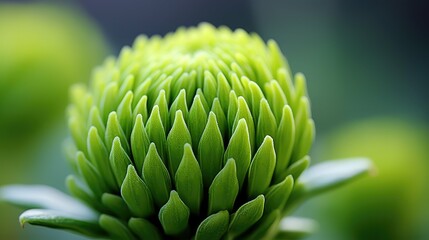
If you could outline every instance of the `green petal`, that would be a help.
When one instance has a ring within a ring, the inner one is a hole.
[[[168,156],[168,165],[170,172],[171,176],[174,176],[178,168],[183,155],[184,147],[185,143],[191,143],[191,135],[189,132],[181,110],[178,110],[175,115],[175,119],[172,127],[169,133],[167,138]]]
[[[276,157],[273,140],[270,136],[267,136],[254,156],[252,161],[250,167],[248,174],[248,196],[252,198],[264,193],[266,189],[270,184],[274,170],[276,161]]]
[[[131,164],[131,160],[122,147],[121,141],[120,141],[119,137],[115,137],[113,141],[113,146],[110,155],[110,163],[117,182],[118,186],[121,186],[125,178],[127,171],[128,166]]]
[[[264,95],[262,91],[258,85],[254,82],[249,82],[249,87],[251,95],[252,111],[253,115],[255,119],[259,119],[267,117],[272,117],[264,115],[264,113],[260,113],[261,106],[261,100],[264,99]]]
[[[229,223],[229,212],[224,210],[216,213],[209,216],[201,222],[197,229],[195,237],[195,240],[220,240],[224,234],[225,234],[228,229]]]
[[[140,238],[138,239],[144,239],[161,240],[163,239],[156,226],[155,226],[149,221],[145,219],[141,218],[131,218],[128,223],[128,225],[132,232]]]
[[[166,92],[163,90],[161,90],[156,100],[155,101],[154,106],[158,106],[159,108],[159,112],[162,122],[163,127],[164,125],[164,130],[169,128],[169,121],[168,114],[169,116],[168,107],[168,103],[166,95]]]
[[[133,160],[136,167],[137,172],[140,173],[143,166],[143,164],[146,154],[147,154],[150,142],[147,133],[143,124],[143,116],[140,114],[138,114],[135,121],[135,124],[131,133],[131,147]]]
[[[105,235],[102,229],[100,229],[96,220],[89,220],[75,215],[71,213],[58,211],[59,210],[37,209],[32,209],[26,211],[20,215],[19,220],[21,225],[24,226],[25,223],[29,223],[34,225],[38,225],[52,228],[56,228],[69,230],[86,235],[96,237],[101,237]]]
[[[299,176],[307,169],[310,164],[310,157],[308,156],[304,156],[303,158],[299,160],[294,163],[284,172],[283,176],[285,176],[292,175],[293,179],[297,180]]]
[[[222,170],[217,174],[212,183],[209,189],[208,212],[210,214],[223,210],[231,211],[233,208],[235,200],[238,194],[239,188],[239,184],[237,179],[236,166],[234,159],[229,159]]]
[[[151,113],[146,125],[146,130],[148,134],[149,140],[154,143],[162,159],[167,159],[167,144],[165,132],[163,124],[161,118],[158,106],[154,106]]]
[[[274,239],[278,231],[278,226],[281,219],[281,211],[279,210],[275,210],[277,211],[272,212],[269,214],[265,215],[254,225],[259,226],[253,229],[242,238],[244,238],[250,240],[270,239]]]
[[[188,115],[188,111],[186,95],[186,91],[185,89],[181,89],[178,95],[174,101],[171,105],[170,110],[170,122],[173,123],[175,118],[175,113],[179,110],[181,110],[183,115],[184,119],[187,119]]]
[[[106,122],[107,118],[111,111],[115,110],[116,108],[116,98],[118,91],[118,84],[115,82],[110,82],[105,89],[102,95],[102,97],[100,101],[100,108],[102,111],[103,121]]]
[[[288,106],[284,106],[281,120],[277,131],[275,144],[275,148],[277,151],[277,159],[275,171],[275,179],[281,179],[282,174],[286,169],[289,164],[292,151],[294,147],[295,135],[295,125],[291,108]]]
[[[105,135],[105,141],[107,148],[108,151],[111,151],[112,144],[115,137],[119,137],[122,145],[127,154],[131,153],[130,152],[130,148],[129,145],[128,140],[119,122],[118,117],[116,112],[112,112],[109,114]]]
[[[205,127],[207,120],[207,113],[205,109],[201,100],[201,97],[197,95],[194,99],[193,103],[190,109],[189,114],[188,125],[192,140],[192,145],[194,150],[197,150],[198,144]]]
[[[308,119],[304,130],[301,136],[293,154],[293,158],[299,159],[306,155],[309,152],[315,137],[315,127],[314,122],[312,119]]]
[[[227,116],[228,124],[230,132],[228,134],[231,136],[233,132],[232,129],[233,131],[232,125],[233,127],[234,123],[235,120],[238,107],[238,99],[233,89],[229,94],[229,103],[227,111],[224,112],[227,112]]]
[[[131,240],[135,240],[136,239],[125,224],[116,218],[113,217],[105,214],[101,214],[99,221],[100,226],[107,232],[109,233],[111,239]]]
[[[215,78],[212,74],[211,72],[206,70],[205,72],[204,70],[204,81],[203,86],[204,84],[203,91],[207,101],[211,106],[211,104],[216,96],[217,88],[217,84]]]
[[[97,199],[89,189],[85,186],[73,175],[69,175],[66,179],[66,184],[67,188],[72,196],[83,201],[83,202],[97,210],[102,211],[104,210],[104,207],[99,203],[99,199]]]
[[[173,190],[170,194],[170,197],[167,203],[160,209],[158,217],[164,230],[167,235],[177,235],[184,231],[188,226],[189,214],[189,209],[183,202],[180,198],[177,192]]]
[[[78,151],[76,155],[76,160],[79,171],[79,172],[83,177],[88,186],[97,197],[100,197],[103,193],[108,191],[108,189],[97,170],[86,158],[82,152]]]
[[[247,104],[245,99],[242,96],[238,97],[237,106],[238,107],[236,116],[234,121],[233,128],[233,132],[235,131],[238,125],[238,123],[241,119],[245,119],[248,131],[249,141],[250,139],[251,152],[253,152],[255,141],[255,128],[254,124],[253,117]]]
[[[274,115],[271,110],[267,100],[265,99],[261,99],[260,104],[259,102],[260,114],[258,120],[256,132],[256,146],[259,146],[267,135],[271,136],[274,139],[276,139],[277,124]]]
[[[279,123],[282,116],[282,112],[284,107],[287,103],[287,99],[278,82],[274,80],[271,81],[265,85],[267,99],[271,106],[274,114]]]
[[[230,98],[229,93],[230,95],[231,88],[227,80],[223,74],[221,73],[220,72],[217,76],[218,86],[217,91],[217,95],[221,104],[222,108],[223,108],[224,112],[227,112],[229,107]]]
[[[122,197],[116,196],[118,195],[108,193],[104,193],[102,196],[101,201],[104,206],[110,211],[123,219],[128,219],[131,215],[131,214],[127,205],[124,201]]]
[[[89,125],[87,126],[93,126],[97,128],[98,132],[98,133],[102,134],[100,136],[103,140],[105,131],[105,126],[102,119],[98,108],[94,106],[91,109],[88,122]]]
[[[149,188],[152,194],[155,204],[159,207],[165,204],[168,200],[170,191],[172,189],[170,176],[167,169],[164,164],[159,155],[157,151],[154,143],[151,143],[146,157],[143,166],[143,178],[145,182]]]
[[[204,186],[207,187],[212,183],[212,181],[219,171],[221,170],[222,166],[224,151],[224,147],[223,138],[219,129],[217,121],[216,116],[213,112],[210,112],[208,121],[203,133],[198,147],[199,159],[201,170],[203,174]]]
[[[263,212],[268,213],[272,212],[276,210],[283,210],[284,207],[292,191],[294,184],[293,178],[290,174],[281,182],[277,184],[270,187],[267,191],[265,195],[265,208]]]
[[[87,142],[89,155],[91,162],[96,166],[100,173],[100,174],[105,180],[110,189],[117,189],[116,182],[112,170],[110,166],[108,153],[100,137],[99,137],[97,129],[95,127],[91,127],[88,134],[88,138]]]
[[[246,203],[239,208],[236,213],[233,214],[232,217],[229,228],[229,231],[232,236],[237,236],[246,231],[262,217],[264,209],[264,205],[265,199],[263,195],[259,195],[258,197]]]
[[[131,212],[137,216],[142,217],[147,217],[154,213],[154,209],[151,194],[149,189],[143,181],[138,175],[133,166],[129,164],[127,174],[123,183],[121,187],[121,194],[124,200],[127,204]]]
[[[120,103],[117,110],[117,113],[120,125],[123,129],[124,132],[126,136],[130,136],[129,135],[131,131],[133,122],[132,121],[132,106],[131,106],[133,98],[133,93],[130,91],[128,91],[125,96]]]
[[[185,144],[184,149],[183,157],[177,170],[175,177],[175,183],[177,191],[179,195],[185,204],[189,207],[190,211],[198,216],[203,195],[203,181],[201,171],[198,162],[193,153],[192,148],[190,144]]]
[[[147,98],[147,97],[145,94],[139,101],[135,107],[133,111],[133,119],[136,119],[139,114],[142,115],[143,124],[144,123],[146,123],[148,118]]]
[[[218,98],[215,98],[213,102],[211,110],[216,116],[217,122],[219,129],[222,134],[222,136],[227,137],[228,132],[228,128],[227,121],[225,114],[220,104],[220,102]]]
[[[245,119],[241,119],[238,123],[236,129],[231,138],[227,148],[224,155],[224,162],[231,158],[234,158],[237,168],[237,180],[238,178],[240,189],[243,184],[251,159],[251,149],[248,129],[247,124]]]

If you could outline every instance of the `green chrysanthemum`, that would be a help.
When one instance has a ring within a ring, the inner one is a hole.
[[[79,215],[78,211],[58,212],[51,208],[45,212],[31,210],[21,215],[21,221],[70,229],[89,235],[119,239],[149,239],[173,237],[183,239],[224,239],[243,238],[255,239],[274,237],[284,214],[306,196],[323,190],[366,171],[368,167],[367,161],[358,161],[350,171],[324,171],[323,165],[316,173],[301,178],[302,182],[297,184],[297,179],[308,166],[310,159],[308,155],[315,133],[303,74],[296,74],[294,80],[285,59],[274,41],[269,41],[267,45],[256,35],[240,30],[232,31],[224,27],[217,29],[207,23],[195,28],[181,29],[164,37],[138,37],[132,48],[124,47],[118,59],[108,59],[104,65],[96,70],[89,88],[78,86],[73,89],[72,104],[69,109],[69,124],[73,140],[67,143],[68,157],[76,173],[66,180],[71,194],[84,201],[92,210],[85,210],[86,215]],[[50,225],[43,216],[54,218],[58,221]]]

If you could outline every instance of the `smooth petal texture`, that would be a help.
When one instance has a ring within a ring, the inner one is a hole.
[[[210,112],[208,121],[200,140],[198,148],[198,157],[201,170],[203,177],[205,188],[209,187],[215,177],[222,167],[224,151],[224,147],[223,138],[217,123],[216,115],[212,112]]]
[[[112,212],[123,219],[128,219],[131,215],[131,214],[127,205],[123,199],[123,198],[114,194],[106,193],[105,192],[102,196],[101,201],[103,205],[104,206]]]
[[[301,174],[307,169],[310,164],[310,157],[308,156],[306,156],[292,164],[284,173],[283,176],[286,176],[291,175],[295,180],[298,179]]]
[[[127,153],[130,153],[130,149],[128,141],[122,128],[119,122],[118,117],[116,112],[111,112],[109,115],[107,123],[106,131],[105,136],[105,143],[108,151],[112,150],[111,149],[112,144],[115,137],[119,137],[121,141],[122,145],[124,149]]]
[[[229,223],[229,215],[228,211],[221,211],[219,212],[211,215],[204,219],[198,227],[196,232],[195,239],[196,240],[220,240],[224,234],[225,234],[228,229]]]
[[[188,123],[189,129],[192,139],[192,145],[195,151],[196,149],[197,151],[198,144],[207,122],[207,113],[202,102],[201,98],[198,94],[194,99],[193,103],[189,111],[189,116]]]
[[[118,186],[121,186],[124,180],[127,173],[127,168],[131,163],[131,161],[128,155],[122,147],[119,137],[115,137],[110,155],[110,163],[117,182]]]
[[[247,192],[249,197],[253,198],[265,192],[269,185],[272,179],[273,174],[276,163],[276,158],[273,139],[269,136],[267,136],[254,156],[249,169],[248,174],[248,185]]]
[[[157,207],[163,206],[168,200],[169,196],[172,186],[170,176],[166,167],[162,161],[157,151],[154,143],[151,143],[149,150],[144,162],[143,169],[143,178],[145,182],[149,188],[152,194],[155,203]]]
[[[248,136],[250,143],[251,151],[252,153],[255,145],[255,127],[253,117],[250,111],[249,107],[244,98],[240,96],[239,98],[238,96],[237,107],[237,114],[236,114],[233,126],[233,132],[235,132],[240,120],[243,119],[247,122],[246,123],[248,131]],[[231,137],[231,141],[232,139],[234,137]]]
[[[161,117],[159,108],[157,105],[153,107],[151,114],[147,122],[146,127],[149,139],[151,142],[155,143],[158,153],[160,153],[161,158],[165,161],[167,160],[167,143],[166,138],[165,131]]]
[[[251,240],[265,240],[274,239],[278,231],[278,226],[281,219],[281,213],[280,209],[275,211],[268,214],[264,214],[264,215],[255,225],[259,227],[250,230],[249,234],[246,234],[243,238]]]
[[[199,164],[192,151],[192,148],[190,144],[186,144],[184,147],[183,157],[176,173],[175,178],[175,183],[177,191],[179,195],[183,201],[189,208],[191,212],[197,215],[199,214],[200,208],[201,203],[203,195],[203,180]]]
[[[293,189],[294,183],[293,178],[290,174],[281,182],[277,184],[270,187],[265,194],[265,201],[264,214],[272,212],[276,210],[282,210],[284,207]]]
[[[130,210],[135,216],[142,217],[147,217],[154,213],[154,209],[151,194],[149,189],[141,178],[140,178],[132,165],[128,166],[127,174],[123,183],[121,187],[121,194],[124,200],[127,204]]]
[[[222,135],[222,136],[226,137],[228,133],[228,129],[227,120],[222,108],[220,104],[220,102],[218,98],[215,98],[212,105],[211,112],[213,112],[216,116],[217,123],[219,128]]]
[[[254,224],[262,217],[264,209],[264,205],[265,199],[263,195],[259,195],[258,197],[246,203],[239,208],[232,216],[229,228],[229,234],[233,236],[237,236],[244,232],[248,229]]]
[[[88,138],[87,143],[89,155],[91,161],[97,168],[99,170],[100,174],[104,179],[106,183],[110,189],[117,189],[116,181],[110,166],[108,154],[107,150],[98,134],[96,127],[91,127],[88,134]]]
[[[174,176],[176,172],[182,158],[185,144],[191,144],[191,136],[190,134],[181,110],[178,110],[175,115],[176,116],[172,127],[169,133],[167,138],[168,160],[168,166],[171,176]]]
[[[27,223],[48,227],[55,228],[64,229],[95,237],[100,237],[104,236],[104,232],[99,226],[96,219],[87,219],[80,216],[75,215],[69,212],[64,212],[56,210],[46,209],[32,209],[26,211],[20,215],[19,220],[22,226]]]
[[[132,91],[128,91],[120,103],[117,110],[118,119],[121,126],[125,134],[125,136],[129,136],[130,132],[131,133],[133,121],[132,120],[132,107],[133,95]]]
[[[142,169],[144,160],[148,151],[148,150],[150,143],[146,130],[143,123],[143,116],[140,114],[138,114],[135,120],[135,123],[131,133],[131,147],[133,159],[133,161],[136,167],[137,172],[140,173]]]
[[[232,211],[234,203],[239,191],[239,184],[237,178],[236,165],[234,159],[229,159],[222,170],[217,174],[212,183],[209,189],[208,210],[209,214],[223,210]]]
[[[79,172],[83,177],[88,186],[90,187],[92,191],[96,196],[100,197],[103,193],[108,191],[108,189],[101,177],[97,169],[88,161],[83,153],[79,151],[76,155],[76,160]]]
[[[99,224],[105,231],[109,233],[111,239],[132,240],[137,240],[134,236],[124,223],[116,218],[109,215],[104,214],[102,215],[101,215],[99,220]]]
[[[260,110],[260,114],[258,120],[256,132],[256,142],[257,146],[259,146],[267,135],[273,137],[271,138],[276,139],[276,135],[277,125],[276,120],[274,116],[266,99],[261,99],[259,106]]]
[[[295,125],[293,117],[292,109],[288,106],[284,106],[281,119],[278,127],[276,136],[275,147],[277,151],[277,159],[275,171],[275,179],[282,179],[283,173],[285,171],[289,164],[295,141]]]
[[[251,158],[251,145],[249,137],[249,133],[245,119],[241,119],[238,123],[236,129],[231,138],[227,148],[224,155],[224,162],[231,158],[235,160],[237,171],[237,180],[238,178],[240,189],[243,184],[246,174],[250,164]]]
[[[138,239],[146,239],[161,240],[163,239],[156,226],[155,226],[149,221],[145,219],[141,218],[132,218],[128,221],[128,225],[132,232],[140,238]]]
[[[175,113],[179,110],[182,112],[184,120],[185,119],[187,119],[188,115],[188,109],[186,95],[186,91],[185,89],[181,89],[178,95],[170,107],[170,122],[173,123],[174,123],[175,118],[175,114],[171,114],[174,113]]]
[[[170,197],[167,203],[160,209],[158,217],[164,230],[167,235],[175,235],[179,234],[185,230],[188,225],[188,221],[190,213],[189,209],[183,202],[180,198],[177,192],[173,190],[170,194]]]

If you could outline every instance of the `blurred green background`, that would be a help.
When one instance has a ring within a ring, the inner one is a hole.
[[[109,54],[117,55],[123,45],[130,45],[138,34],[164,34],[181,26],[191,26],[203,21],[259,33],[265,39],[276,39],[294,71],[306,74],[317,133],[313,154],[313,163],[329,159],[357,156],[367,156],[373,159],[378,170],[376,175],[307,202],[295,214],[316,219],[320,224],[320,229],[308,239],[429,239],[429,206],[429,106],[427,67],[429,63],[429,3],[422,1],[384,1],[378,0],[342,1],[227,0],[207,1],[193,0],[173,1],[169,0],[149,1],[115,0],[93,1],[8,1],[0,0],[0,185],[15,183],[48,184],[64,190],[64,178],[70,170],[62,154],[61,143],[67,135],[65,113],[69,85],[88,81],[92,68],[100,63]],[[0,239],[84,239],[83,237],[28,225],[23,231],[18,224],[19,209],[0,204]]]

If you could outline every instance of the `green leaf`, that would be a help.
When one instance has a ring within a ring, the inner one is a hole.
[[[160,153],[161,158],[166,160],[167,158],[167,144],[165,132],[163,124],[161,118],[159,107],[157,105],[153,107],[151,114],[147,122],[146,127],[146,131],[147,131],[150,142],[154,142],[158,152],[159,153]]]
[[[117,110],[117,113],[120,125],[122,128],[126,136],[128,136],[131,132],[133,122],[131,121],[133,120],[132,115],[132,109],[133,93],[132,91],[128,91],[125,96],[120,103]]]
[[[264,205],[265,199],[263,195],[259,195],[258,197],[246,203],[239,208],[236,213],[233,214],[232,217],[229,228],[229,231],[232,236],[237,236],[246,231],[262,217],[264,209]]]
[[[275,171],[275,179],[282,179],[283,173],[289,165],[291,155],[294,147],[295,135],[295,125],[293,117],[292,109],[287,105],[283,107],[282,117],[279,124],[277,131],[275,144],[275,148],[277,151],[277,159]]]
[[[201,222],[197,229],[195,237],[195,240],[220,240],[224,234],[225,234],[228,229],[229,223],[229,215],[228,211],[224,210],[225,211],[220,211],[216,213],[209,216]]]
[[[204,185],[206,187],[210,186],[214,178],[221,169],[223,160],[224,151],[224,147],[223,138],[217,123],[216,115],[212,112],[210,112],[208,121],[203,133],[198,147],[199,159],[202,175],[203,175]]]
[[[116,82],[110,82],[105,88],[100,101],[100,108],[102,111],[103,121],[105,122],[110,112],[114,110],[116,107],[116,103],[117,99],[116,98],[118,91],[118,83]]]
[[[279,84],[277,80],[271,80],[270,82],[265,85],[266,92],[267,92],[266,96],[269,103],[272,108],[274,114],[279,123],[282,116],[284,106],[287,105],[287,100],[285,95]]]
[[[156,226],[155,226],[149,221],[145,219],[139,218],[132,218],[128,221],[128,225],[131,230],[134,234],[138,236],[139,239],[144,239],[161,240],[163,239],[162,235],[159,232]]]
[[[267,191],[265,195],[265,206],[264,210],[265,214],[268,213],[272,212],[276,210],[283,210],[284,207],[293,189],[294,183],[293,178],[290,174],[281,182],[277,184],[270,187]]]
[[[175,114],[175,119],[172,127],[169,133],[167,138],[168,158],[168,165],[170,172],[171,176],[174,176],[176,172],[182,158],[184,150],[184,145],[187,143],[191,144],[191,135],[188,130],[181,110],[178,110]]]
[[[179,110],[181,110],[183,115],[183,119],[187,119],[188,115],[188,109],[186,95],[186,91],[185,89],[181,89],[178,95],[172,104],[171,103],[170,112],[170,122],[173,123],[175,118],[175,115],[171,113],[175,113]]]
[[[53,228],[64,229],[69,230],[86,235],[94,237],[101,237],[105,236],[105,234],[98,224],[96,219],[87,219],[69,212],[64,212],[56,210],[46,209],[32,209],[26,211],[20,215],[19,220],[21,225],[23,226],[27,223],[37,225]]]
[[[176,188],[179,195],[185,204],[189,207],[190,211],[196,215],[198,215],[200,211],[200,207],[203,195],[203,181],[201,172],[200,167],[196,158],[195,157],[190,144],[185,144],[184,149],[183,157],[179,166],[176,173],[175,178]]]
[[[207,120],[207,113],[205,109],[201,100],[201,97],[197,95],[194,99],[193,103],[190,109],[189,114],[188,125],[192,140],[192,145],[194,150],[197,150],[198,144],[205,127]]]
[[[239,98],[238,96],[237,107],[237,114],[236,114],[233,126],[233,132],[235,131],[237,127],[239,122],[241,119],[245,119],[248,131],[248,137],[250,141],[251,152],[253,152],[253,150],[255,146],[255,128],[254,124],[253,117],[247,104],[245,99],[241,96]]]
[[[105,214],[100,215],[99,223],[100,225],[105,231],[109,233],[111,239],[131,240],[135,240],[136,239],[125,224],[116,218],[113,217]]]
[[[229,159],[222,170],[217,174],[212,183],[209,189],[208,212],[210,214],[223,210],[231,211],[233,209],[234,203],[239,191],[239,184],[237,179],[236,166],[234,159]]]
[[[260,110],[256,132],[256,146],[259,146],[267,135],[271,136],[274,139],[276,139],[276,135],[277,125],[276,120],[274,116],[266,99],[261,99],[259,106]]]
[[[273,140],[270,136],[266,136],[263,142],[258,150],[254,156],[250,166],[248,173],[248,196],[252,198],[257,196],[265,192],[271,182],[276,162],[276,157]]]
[[[101,135],[102,136],[100,136],[103,140],[105,131],[105,126],[101,117],[99,110],[96,106],[93,106],[90,111],[90,113],[88,123],[89,124],[88,127],[93,126],[95,126]]]
[[[308,119],[304,130],[298,141],[297,145],[293,154],[293,158],[299,159],[306,155],[309,152],[315,137],[315,127],[314,122],[312,119]]]
[[[88,134],[88,138],[87,142],[89,155],[91,161],[96,167],[99,171],[101,176],[103,177],[110,189],[117,189],[116,182],[108,159],[109,159],[107,150],[104,145],[100,137],[99,137],[97,129],[95,127],[91,127]]]
[[[278,232],[275,238],[276,239],[301,239],[306,237],[317,231],[318,225],[315,221],[309,219],[294,217],[286,217],[281,220],[279,226]]]
[[[296,202],[304,200],[310,197],[324,192],[355,180],[372,172],[374,169],[372,162],[368,159],[364,158],[352,158],[350,159],[329,161],[317,164],[311,167],[302,174],[293,192],[290,201]]]
[[[123,148],[119,137],[115,137],[110,155],[110,163],[117,182],[118,186],[121,186],[125,178],[127,172],[127,168],[131,163],[131,161],[129,157]]]
[[[158,217],[164,230],[167,235],[177,235],[184,231],[188,227],[188,223],[190,212],[189,214],[189,209],[183,202],[180,198],[177,192],[173,190],[170,194],[170,197],[167,203],[160,209]]]
[[[131,214],[127,205],[123,199],[123,198],[118,196],[114,194],[106,193],[105,192],[102,196],[101,201],[104,206],[110,211],[123,219],[128,219],[131,215]]]
[[[71,213],[80,216],[86,219],[92,220],[96,219],[97,216],[96,212],[81,202],[65,194],[58,190],[48,186],[40,185],[8,185],[0,188],[0,199],[14,205],[28,209],[29,208],[39,208],[53,210],[66,213]]]
[[[152,194],[155,203],[157,207],[163,206],[168,200],[170,191],[172,189],[170,176],[167,169],[161,159],[157,151],[154,143],[151,143],[146,157],[143,166],[143,178],[145,182],[149,188]]]
[[[121,141],[122,146],[128,155],[130,153],[130,149],[128,141],[126,136],[119,122],[118,117],[116,112],[112,112],[109,114],[105,135],[105,141],[107,148],[108,151],[111,151],[112,144],[115,137],[119,137]]]
[[[232,157],[235,161],[237,169],[237,180],[238,178],[240,189],[243,184],[246,174],[250,164],[251,158],[251,146],[247,124],[245,119],[241,119],[238,123],[236,129],[231,138],[227,148],[224,155],[224,162],[225,162]]]
[[[100,197],[103,193],[108,191],[108,189],[100,175],[98,171],[86,158],[84,154],[80,151],[78,151],[76,155],[76,160],[79,171],[79,172],[83,177],[88,186],[97,197]]]
[[[149,138],[143,124],[143,116],[140,114],[138,114],[135,120],[135,124],[131,133],[131,147],[133,160],[136,167],[137,172],[140,174],[142,169],[144,160],[146,155],[147,154],[150,143]]]
[[[154,213],[154,209],[151,194],[149,189],[144,182],[138,175],[136,171],[132,165],[129,165],[128,167],[126,176],[121,188],[121,194],[124,200],[127,204],[131,212],[137,216],[142,217],[148,217]]]
[[[99,199],[97,199],[89,189],[85,186],[73,175],[69,175],[66,179],[66,184],[67,188],[72,196],[76,198],[81,200],[89,206],[99,211],[103,211],[106,209],[99,203]]]

